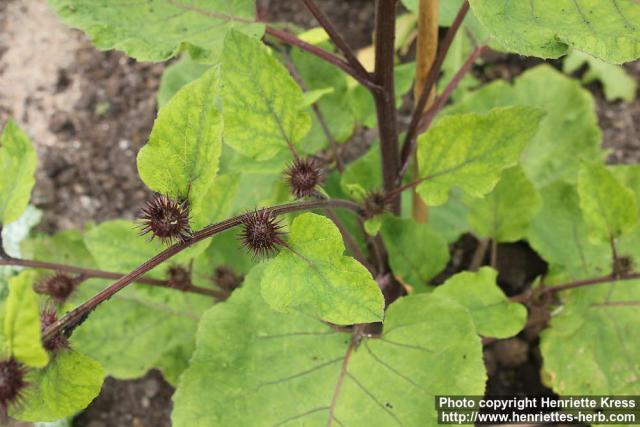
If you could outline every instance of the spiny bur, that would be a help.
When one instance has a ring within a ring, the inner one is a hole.
[[[244,278],[241,275],[237,276],[232,269],[224,266],[220,266],[215,269],[213,276],[213,281],[219,289],[223,291],[225,297],[218,299],[222,301],[226,300],[231,294],[231,293],[241,285]]]
[[[6,416],[9,405],[18,403],[22,397],[24,390],[28,385],[26,380],[27,368],[12,357],[6,360],[0,361],[0,409]]]
[[[323,180],[322,171],[313,159],[303,159],[299,158],[292,162],[284,173],[293,195],[297,198],[303,198],[313,195],[316,190],[317,185],[321,184]]]
[[[254,257],[265,256],[270,255],[276,251],[277,246],[282,246],[286,244],[281,237],[285,232],[280,231],[283,227],[272,214],[269,210],[260,210],[252,213],[248,213],[243,217],[242,222],[243,229],[240,235],[241,242],[247,249],[253,253]]]
[[[55,273],[55,274],[48,276],[37,282],[34,286],[34,291],[40,294],[47,295],[53,299],[57,304],[62,304],[66,301],[76,288],[77,282],[75,279],[63,273]]]
[[[177,201],[172,199],[165,195],[158,195],[148,202],[143,209],[139,218],[141,222],[141,230],[140,235],[151,234],[150,240],[156,237],[160,239],[164,244],[172,244],[177,241],[188,241],[192,234],[189,223],[190,211],[187,201]]]

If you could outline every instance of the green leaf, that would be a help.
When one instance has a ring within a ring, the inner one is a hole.
[[[606,99],[612,101],[619,99],[630,102],[635,99],[637,84],[635,80],[625,72],[623,67],[606,63],[583,52],[572,50],[565,58],[563,64],[563,71],[566,73],[572,73],[577,71],[586,64],[588,65],[588,71],[584,73],[582,80],[584,84],[588,84],[597,80],[601,81]]]
[[[439,205],[447,202],[449,190],[457,186],[470,196],[480,197],[491,191],[499,179],[502,170],[516,164],[523,148],[533,137],[537,131],[539,122],[543,115],[539,110],[525,107],[495,108],[485,115],[470,113],[444,117],[440,120],[418,139],[418,160],[421,177],[426,178],[417,188],[418,193],[428,205]]]
[[[157,95],[158,108],[161,108],[168,103],[171,98],[184,86],[199,78],[199,77],[212,67],[210,65],[200,64],[193,60],[187,55],[183,55],[179,62],[174,63],[165,68],[161,80]]]
[[[299,313],[282,314],[272,311],[256,293],[262,268],[258,265],[248,276],[244,286],[226,303],[213,308],[205,314],[198,331],[196,351],[189,367],[182,376],[174,398],[172,420],[174,427],[243,426],[257,427],[278,425],[289,421],[293,425],[325,425],[330,421],[329,408],[333,405],[334,425],[363,426],[400,425],[407,426],[436,426],[435,396],[440,394],[483,395],[486,377],[482,360],[481,345],[467,309],[446,299],[427,294],[405,297],[389,306],[382,339],[364,337],[357,348],[350,350],[350,335],[338,332],[320,321]]]
[[[115,295],[105,304],[101,304],[74,333],[71,340],[73,346],[102,364],[107,374],[119,378],[136,378],[145,374],[150,368],[164,368],[171,373],[174,381],[180,371],[186,367],[191,353],[178,350],[193,349],[194,334],[201,313],[213,303],[211,298],[189,293],[144,285],[134,285],[126,288]],[[77,301],[83,300],[89,295],[95,294],[102,286],[90,282],[85,284],[78,290]]]
[[[367,219],[364,223],[364,228],[366,233],[371,236],[376,236],[379,232],[382,225],[382,219],[379,215],[372,218]]]
[[[238,191],[241,176],[237,173],[217,176],[207,191],[203,199],[202,216],[202,220],[195,224],[196,228],[201,228],[209,224],[212,224],[227,219],[230,215],[233,201]]]
[[[202,224],[207,213],[203,211],[207,191],[217,173],[222,143],[223,127],[221,106],[219,100],[220,95],[218,70],[214,67],[197,80],[189,84],[179,91],[159,113],[147,144],[140,150],[137,160],[139,174],[144,183],[153,190],[176,198],[189,200],[192,221],[197,224]]]
[[[21,248],[27,258],[43,261],[77,266],[87,268],[95,268],[96,264],[84,241],[84,237],[79,231],[73,230],[67,230],[51,235],[40,235],[26,240],[21,243]]]
[[[499,2],[492,0],[470,0],[471,7],[476,17],[502,45],[510,50],[523,55],[547,58],[556,58],[565,54],[571,47],[611,63],[621,63],[634,60],[640,57],[640,5],[636,0],[584,0],[578,1],[560,0],[539,0],[534,3],[517,0],[506,0]]]
[[[364,199],[368,192],[379,190],[382,185],[382,181],[379,142],[376,141],[364,155],[349,165],[340,177],[340,184],[342,191],[351,198],[360,201]]]
[[[544,363],[543,367],[554,391],[562,395],[638,395],[640,391],[640,340],[631,338],[640,327],[637,304],[640,299],[640,281],[624,281],[581,288],[562,293],[562,298],[565,302],[561,310],[556,310],[549,327],[542,332],[540,346]],[[632,305],[622,305],[626,302]]]
[[[429,207],[428,218],[428,222],[431,226],[433,230],[435,230],[445,239],[447,243],[453,243],[457,241],[461,235],[470,229],[467,219],[468,215],[468,207],[461,201],[462,197],[456,190],[450,193],[448,201],[442,205],[433,207]]]
[[[149,241],[144,237],[138,236],[138,229],[135,223],[125,220],[115,220],[105,222],[88,231],[83,238],[88,250],[95,260],[98,267],[105,270],[125,273],[134,269],[145,261],[154,256],[162,250],[160,242],[156,239]],[[159,267],[152,271],[152,275],[163,277]]]
[[[9,295],[5,303],[4,312],[4,327],[3,332],[5,350],[19,361],[29,366],[36,367],[44,367],[48,361],[48,356],[41,343],[41,330],[39,309],[36,295],[32,288],[37,273],[27,270],[9,279]]]
[[[494,82],[467,96],[459,103],[444,111],[452,113],[472,112],[483,113],[500,106],[519,105],[539,108],[547,113],[541,120],[538,132],[526,147],[521,158],[521,163],[527,175],[537,187],[542,187],[560,179],[575,181],[581,159],[599,161],[604,158],[604,153],[600,148],[601,133],[598,124],[594,99],[590,93],[582,88],[580,84],[547,65],[542,65],[529,70],[518,77],[513,85],[501,80]]]
[[[325,217],[310,213],[305,213],[295,218],[292,224],[287,243],[291,249],[283,248],[276,258],[269,262],[262,280],[262,294],[266,301],[275,309],[281,311],[296,309],[336,324],[349,324],[382,321],[384,314],[384,299],[378,286],[367,269],[353,258],[342,255],[345,249],[340,232],[330,220]]]
[[[325,87],[327,88],[314,89],[303,93],[303,100],[302,107],[308,107],[317,102],[323,97],[328,94],[334,93],[334,87]]]
[[[543,202],[541,209],[531,222],[527,236],[527,240],[535,250],[550,266],[548,276],[558,276],[558,280],[577,280],[601,276],[610,273],[611,263],[611,253],[609,244],[591,242],[588,238],[588,231],[580,209],[578,194],[575,186],[564,182],[556,182],[540,190]],[[545,279],[547,285],[554,280]]]
[[[447,243],[434,229],[430,224],[419,224],[412,220],[405,220],[385,215],[381,233],[388,251],[390,265],[395,275],[400,277],[402,281],[419,289],[445,268],[449,259],[449,252]]]
[[[347,76],[337,68],[313,55],[299,49],[293,49],[290,58],[296,68],[300,78],[307,90],[324,90],[331,89],[330,93],[326,93],[316,102],[329,133],[338,142],[343,142],[353,134],[355,125],[355,117],[349,105],[350,101]],[[307,150],[314,146],[316,151],[327,145],[327,137],[322,125],[315,114],[311,114],[312,124],[310,131],[303,140],[302,144]],[[320,46],[332,51],[331,44],[325,43]]]
[[[256,160],[267,160],[286,150],[289,144],[296,146],[308,131],[311,123],[308,114],[302,109],[303,101],[302,92],[283,65],[279,63],[266,47],[259,42],[235,31],[231,31],[226,38],[222,58],[222,71],[223,79],[222,94],[224,101],[224,130],[225,142],[239,152]]]
[[[28,375],[29,387],[20,405],[11,408],[10,415],[19,420],[36,422],[53,421],[74,415],[79,411],[87,407],[100,391],[105,373],[100,364],[88,357],[73,350],[62,350],[55,355],[46,367],[34,371]]]
[[[447,299],[467,307],[476,327],[477,333],[483,336],[501,338],[506,338],[516,335],[525,325],[527,318],[527,309],[521,304],[510,302],[496,283],[497,279],[497,272],[489,267],[483,267],[477,272],[463,272],[455,275],[433,291],[434,295]]]
[[[102,223],[88,231],[85,235],[84,240],[87,248],[95,260],[98,267],[103,270],[124,273],[131,271],[163,250],[162,244],[156,239],[149,241],[147,237],[139,236],[139,227],[133,222],[125,220],[114,220]],[[171,259],[172,262],[187,263],[206,249],[210,242],[207,240],[196,244],[192,247],[181,252]],[[169,263],[166,262],[150,271],[150,277],[164,278],[166,269]]]
[[[13,120],[8,120],[0,137],[0,167],[3,171],[0,175],[0,227],[8,224],[18,219],[26,209],[30,198],[31,191],[35,183],[36,153],[27,136],[16,124]]]
[[[481,237],[494,239],[500,242],[512,242],[522,239],[526,234],[530,220],[540,208],[541,201],[539,194],[520,166],[517,166],[504,171],[500,180],[492,192],[482,199],[471,199],[466,202],[470,206],[469,223],[475,234]]]
[[[102,50],[115,49],[121,50],[140,61],[164,61],[174,56],[183,49],[187,49],[193,57],[208,62],[215,62],[219,57],[226,34],[232,29],[244,32],[256,38],[261,37],[264,31],[263,24],[251,23],[255,18],[255,2],[251,0],[236,0],[231,2],[224,0],[202,0],[194,4],[169,0],[152,0],[141,2],[113,2],[105,3],[100,0],[49,0],[50,5],[67,25],[80,29],[90,36],[94,45]]]
[[[603,165],[584,163],[579,171],[578,180],[578,192],[580,199],[580,205],[592,239],[601,242],[610,242],[633,230],[637,226],[638,216],[638,209],[635,195],[632,190],[622,185]]]

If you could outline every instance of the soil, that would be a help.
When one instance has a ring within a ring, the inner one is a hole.
[[[136,175],[135,156],[148,137],[156,112],[155,94],[165,65],[139,63],[117,52],[98,52],[82,33],[64,27],[47,7],[44,0],[0,0],[0,125],[10,116],[14,117],[35,143],[40,161],[32,202],[45,213],[40,230],[49,232],[72,228],[82,228],[87,221],[99,222],[119,217],[132,218],[150,194]],[[155,370],[142,378],[132,381],[106,380],[100,395],[73,423],[76,427],[169,426],[172,389]],[[509,394],[551,394],[539,381],[540,357],[535,334],[522,333],[516,338],[486,343],[485,359],[489,372],[488,393],[492,395]],[[603,146],[612,149],[608,160],[613,163],[638,163],[640,159],[640,98],[630,103],[605,101],[600,86],[596,83],[589,86],[597,101],[598,116],[603,133]],[[318,5],[333,19],[355,49],[371,44],[373,16],[372,0],[317,0]],[[524,242],[499,247],[500,282],[509,296],[521,292],[535,276],[544,271],[545,265]],[[304,27],[318,25],[299,2],[280,0],[259,0],[261,15],[269,20],[293,22]],[[499,78],[512,79],[526,69],[540,62],[513,55],[494,54],[484,59],[492,66],[483,68],[484,80]],[[476,239],[468,235],[452,246],[452,261],[441,279],[469,266],[477,246]],[[640,62],[624,66],[640,82]]]

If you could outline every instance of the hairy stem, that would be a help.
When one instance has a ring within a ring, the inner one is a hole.
[[[42,340],[45,344],[66,330],[72,329],[87,316],[94,309],[99,305],[155,267],[196,243],[241,224],[245,214],[237,216],[208,226],[194,233],[190,240],[176,243],[145,262],[129,273],[121,277],[115,282],[69,312],[44,330],[42,336]],[[264,209],[276,216],[287,213],[313,209],[330,207],[351,209],[359,214],[361,209],[356,203],[346,200],[337,200],[316,200],[301,202],[290,203]]]
[[[394,81],[394,53],[396,6],[396,0],[377,0],[376,6],[375,57],[375,67],[374,82],[381,87],[383,91],[374,93],[375,103],[377,114],[380,142],[383,182],[383,189],[388,192],[392,191],[396,185],[396,177],[399,170],[400,162],[397,128],[397,121],[395,104]],[[396,214],[400,214],[400,198],[395,196],[391,202],[391,210]]]
[[[427,130],[436,116],[443,108],[453,92],[458,86],[464,76],[471,68],[477,59],[488,47],[486,45],[482,45],[476,48],[469,56],[447,85],[440,96],[435,101],[431,107],[427,111],[423,117],[418,127],[418,132],[421,133]]]
[[[441,71],[444,60],[457,33],[468,11],[469,7],[468,1],[465,0],[454,21],[445,36],[434,63],[424,84],[422,91],[414,109],[410,123],[403,143],[401,157],[402,171],[397,178],[399,183],[409,163],[412,152],[413,153],[419,125],[426,106]]]
[[[124,276],[124,274],[93,269],[89,269],[70,265],[40,261],[12,258],[8,259],[0,259],[0,266],[18,266],[30,268],[45,269],[66,273],[77,274],[89,278],[118,279]],[[168,288],[176,289],[169,285],[167,280],[156,279],[144,277],[141,277],[135,280],[136,283]],[[192,285],[190,287],[179,290],[205,295],[211,296],[219,298],[222,294],[213,289],[204,288]]]
[[[633,280],[640,279],[640,273],[628,273],[620,276],[610,275],[570,282],[549,287],[544,288],[541,293],[542,295],[551,294],[581,287],[614,282],[619,281]]]
[[[343,53],[347,61],[356,72],[362,76],[368,79],[371,77],[362,64],[357,58],[355,54],[346,42],[340,33],[331,21],[320,9],[313,0],[302,0],[302,1],[306,7],[316,19],[329,36],[338,49]]]

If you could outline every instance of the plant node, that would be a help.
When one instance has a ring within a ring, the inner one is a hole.
[[[365,197],[363,201],[363,215],[365,219],[369,219],[382,214],[389,210],[389,201],[384,192],[380,191],[373,191],[368,193]]]
[[[167,271],[168,279],[168,284],[173,288],[185,291],[192,287],[191,276],[190,271],[179,265],[175,265],[169,267]]]
[[[280,231],[283,228],[269,210],[260,210],[245,215],[242,220],[243,230],[240,237],[244,246],[253,253],[253,257],[262,256],[267,256],[275,252],[278,245],[285,245],[285,242],[280,238],[284,233]]]
[[[28,385],[25,378],[27,373],[27,369],[24,365],[17,361],[13,357],[8,360],[0,361],[0,409],[6,414],[9,405],[18,402],[22,396],[23,391]]]
[[[43,343],[44,348],[48,351],[55,352],[62,349],[69,349],[69,343],[67,337],[61,334],[57,334],[54,338]],[[45,308],[41,314],[40,321],[41,319],[41,330],[44,331],[48,327],[55,323],[58,319],[56,310],[52,308]]]
[[[219,299],[220,301],[224,301],[230,296],[232,292],[240,286],[244,278],[242,275],[238,276],[234,273],[232,269],[224,266],[220,266],[215,269],[214,274],[212,279],[216,286],[222,290],[225,296]]]
[[[47,295],[53,299],[57,304],[63,304],[73,292],[78,282],[73,278],[63,273],[58,273],[45,277],[34,285],[34,291],[40,294]]]
[[[294,196],[298,199],[313,195],[317,185],[321,184],[323,180],[322,171],[315,161],[312,159],[303,159],[299,158],[292,162],[289,166],[285,173],[289,185]]]
[[[189,223],[190,212],[187,201],[176,201],[165,195],[158,195],[148,202],[141,212],[140,219],[142,223],[140,235],[151,233],[150,241],[157,236],[164,244],[171,244],[177,241],[186,241],[190,239],[192,233]]]
[[[619,277],[623,276],[632,272],[633,270],[633,262],[631,258],[627,256],[621,256],[614,259],[612,268],[614,276]]]

